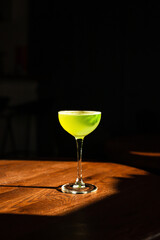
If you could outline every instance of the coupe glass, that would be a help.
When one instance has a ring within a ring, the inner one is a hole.
[[[64,129],[65,130],[73,136],[75,137],[77,148],[77,178],[75,182],[76,183],[68,183],[63,185],[61,189],[62,189],[62,192],[70,193],[75,194],[84,194],[92,192],[97,190],[97,187],[93,185],[88,183],[84,183],[83,179],[82,178],[82,164],[81,166],[82,160],[82,149],[84,137],[90,133],[95,130],[99,123],[101,118],[101,112],[97,111],[59,111],[58,114],[59,121],[61,125]]]

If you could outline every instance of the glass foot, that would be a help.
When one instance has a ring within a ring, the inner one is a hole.
[[[95,192],[97,189],[97,187],[91,184],[84,183],[86,184],[83,186],[79,186],[74,183],[66,183],[68,184],[64,184],[61,188],[62,192],[66,193],[79,194],[86,194],[91,192]]]

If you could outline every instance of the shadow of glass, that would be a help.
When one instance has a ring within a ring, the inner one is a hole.
[[[109,197],[105,197],[98,201],[74,211],[62,216],[42,216],[18,214],[0,214],[0,223],[1,239],[10,239],[14,240],[23,239],[23,240],[30,239],[77,239],[75,240],[84,239],[91,240],[98,239],[105,239],[109,240],[113,239],[120,240],[141,240],[160,232],[160,210],[159,206],[160,198],[159,186],[160,182],[160,178],[155,175],[148,174],[143,176],[139,175],[132,175],[131,178],[122,178],[120,177],[116,178],[117,182],[116,187],[118,191]],[[57,190],[60,186],[52,188]],[[19,187],[25,187],[23,186],[16,186]],[[25,186],[27,188],[31,186]]]
[[[16,185],[0,185],[0,187],[7,187],[8,188],[9,187],[14,188],[12,187],[17,188],[28,188],[43,189],[54,189],[60,192],[62,192],[61,189],[62,186],[61,185],[57,187],[53,187],[52,185],[52,187],[46,186],[30,186]]]

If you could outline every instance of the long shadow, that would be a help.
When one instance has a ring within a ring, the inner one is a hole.
[[[90,205],[62,216],[41,216],[29,215],[7,214],[0,214],[0,239],[24,240],[33,239],[47,239],[84,240],[82,239],[91,240],[97,239],[118,240],[138,240],[159,239],[160,227],[160,193],[159,189],[160,183],[160,178],[155,175],[148,174],[143,176],[135,175],[131,176],[131,178],[117,178],[118,182],[116,187],[118,192],[110,197],[106,197]],[[20,188],[25,186],[16,186]],[[153,236],[153,238],[148,238],[149,236]],[[30,186],[35,188],[38,186]]]
[[[16,188],[14,187],[19,188],[29,188],[44,189],[55,189],[60,192],[62,192],[61,189],[62,186],[61,185],[57,187],[53,187],[52,185],[52,187],[46,186],[30,186],[16,185],[0,185],[0,187],[9,187],[14,188],[12,187]]]

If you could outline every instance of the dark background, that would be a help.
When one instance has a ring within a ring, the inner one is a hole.
[[[102,119],[99,128],[85,139],[84,150],[84,158],[92,158],[102,161],[108,156],[109,148],[114,151],[114,146],[120,148],[125,138],[125,145],[132,138],[136,142],[139,135],[143,140],[148,139],[153,143],[152,139],[160,135],[160,122],[159,67],[160,40],[159,33],[160,3],[145,1],[130,1],[126,3],[120,1],[102,4],[73,4],[66,2],[62,3],[57,1],[41,0],[27,0],[23,1],[1,0],[0,9],[0,129],[0,158],[37,158],[74,157],[76,152],[74,139],[60,127],[57,117],[57,111],[62,110],[82,109],[102,111]],[[141,140],[139,146],[145,145]]]

